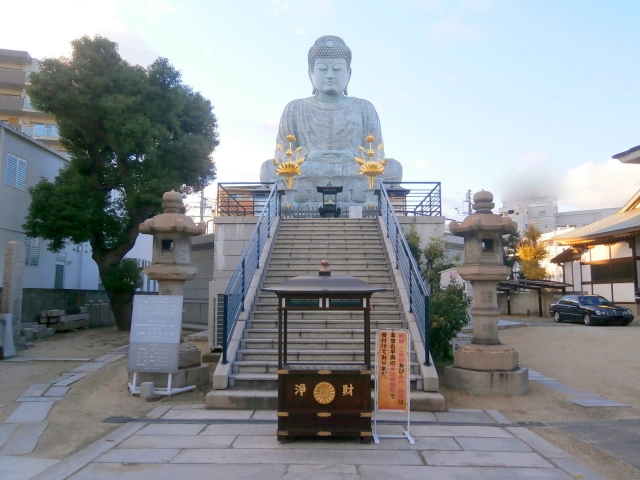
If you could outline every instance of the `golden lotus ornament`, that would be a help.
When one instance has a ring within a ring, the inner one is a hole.
[[[289,134],[285,138],[289,143],[289,148],[285,149],[281,144],[277,145],[278,150],[285,152],[288,161],[281,162],[277,159],[273,159],[273,164],[277,166],[276,175],[283,177],[286,189],[292,189],[294,178],[301,173],[300,165],[303,163],[306,157],[301,157],[299,156],[302,149],[302,146],[297,147],[294,151],[292,148],[292,144],[297,138],[293,135]],[[296,153],[296,158],[292,159],[294,153]]]
[[[387,158],[381,158],[381,152],[384,147],[383,143],[378,144],[377,148],[378,155],[374,160],[375,152],[371,144],[375,141],[375,136],[371,135],[367,135],[364,142],[369,143],[369,149],[361,145],[359,148],[363,157],[354,157],[354,160],[360,165],[360,169],[359,173],[367,178],[369,185],[369,189],[374,189],[376,178],[384,173],[385,169],[384,168],[388,163]]]

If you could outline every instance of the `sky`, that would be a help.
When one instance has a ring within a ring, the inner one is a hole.
[[[261,162],[273,158],[278,121],[288,101],[312,95],[307,71],[307,51],[320,35],[338,35],[345,40],[353,55],[349,95],[372,101],[380,117],[386,155],[402,162],[405,181],[442,182],[444,216],[456,219],[464,218],[466,191],[491,190],[499,207],[502,201],[549,196],[557,197],[561,211],[622,206],[640,187],[640,165],[624,165],[610,156],[640,144],[640,34],[640,1],[572,0],[237,0],[103,0],[94,3],[84,0],[30,1],[27,15],[21,2],[6,2],[1,12],[16,21],[4,22],[0,34],[0,48],[26,50],[35,58],[69,56],[70,41],[83,35],[102,35],[118,43],[121,55],[130,62],[147,66],[158,57],[166,57],[182,74],[183,82],[209,99],[215,107],[220,143],[213,155],[220,182],[258,182]],[[215,184],[205,190],[207,199],[215,198]]]

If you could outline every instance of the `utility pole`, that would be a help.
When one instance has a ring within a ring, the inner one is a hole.
[[[464,202],[468,204],[468,211],[467,215],[469,216],[472,215],[472,199],[471,197],[472,191],[470,188],[466,193],[465,199]]]
[[[204,196],[204,189],[202,189],[200,193],[200,222],[204,222],[204,215],[206,204],[206,199]]]

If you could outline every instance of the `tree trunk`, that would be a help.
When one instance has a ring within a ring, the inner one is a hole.
[[[111,292],[107,291],[107,293],[112,311],[115,318],[117,328],[121,331],[130,331],[131,327],[133,306],[133,299],[135,292]]]

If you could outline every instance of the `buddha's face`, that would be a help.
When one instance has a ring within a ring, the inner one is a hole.
[[[351,73],[344,58],[317,58],[314,63],[314,67],[309,73],[310,78],[313,85],[319,92],[329,95],[336,95],[341,94],[346,88],[349,82]]]

